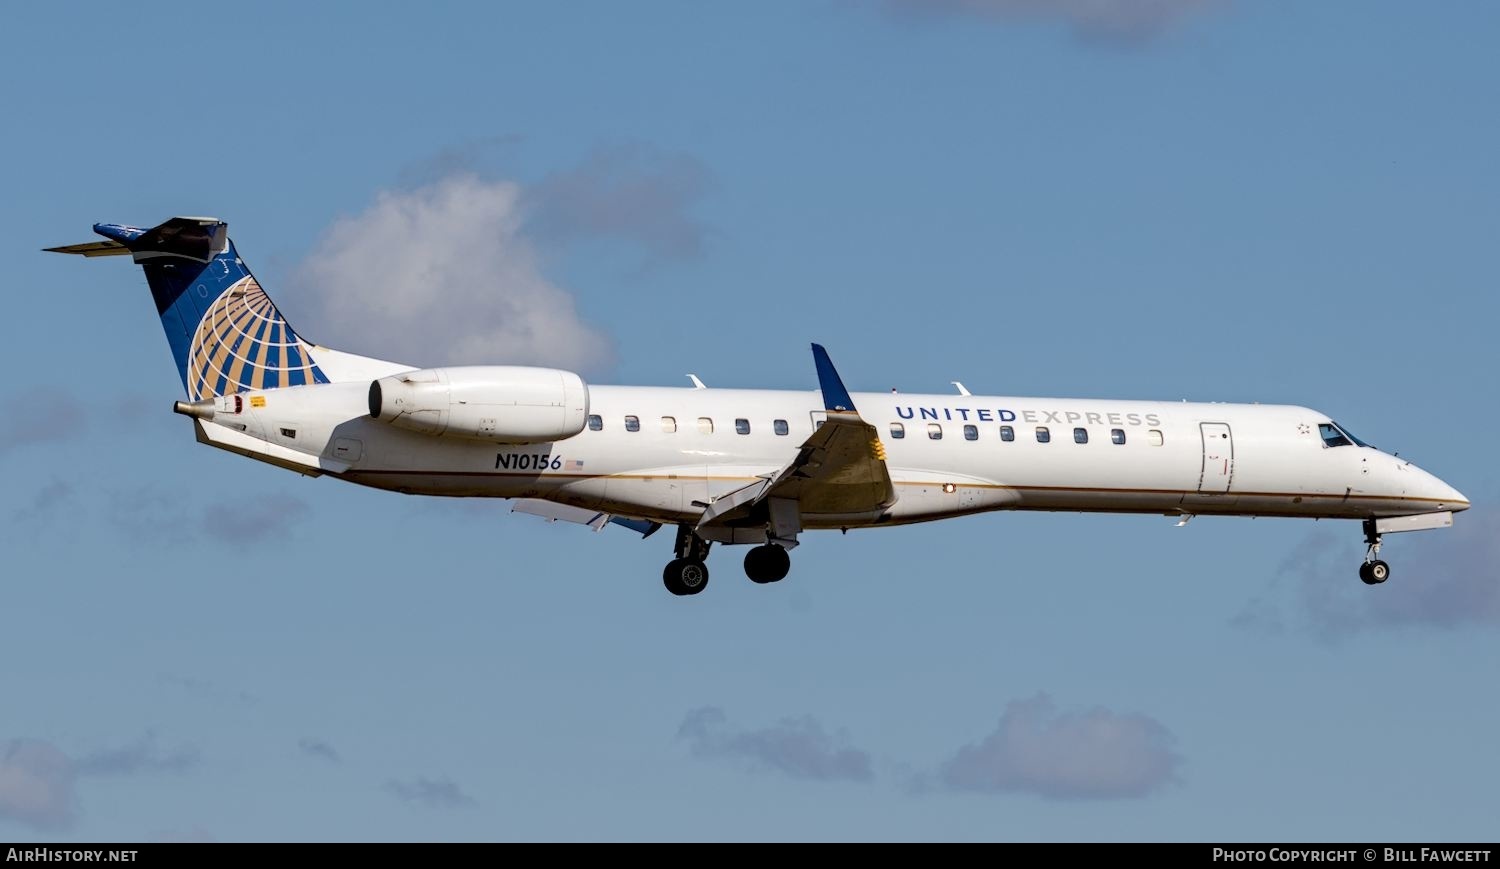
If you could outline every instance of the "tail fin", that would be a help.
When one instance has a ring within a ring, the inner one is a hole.
[[[204,217],[177,217],[150,229],[113,224],[95,224],[94,231],[110,241],[47,249],[54,252],[96,256],[132,254],[134,261],[143,267],[189,400],[194,400],[244,391],[329,382],[309,352],[309,346],[296,335],[239,257],[222,220]]]

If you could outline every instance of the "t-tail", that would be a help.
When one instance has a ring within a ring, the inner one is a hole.
[[[312,348],[296,334],[239,257],[222,220],[205,217],[176,217],[149,229],[116,224],[95,224],[93,230],[108,241],[52,248],[48,251],[89,256],[130,255],[144,270],[177,367],[190,401],[247,391],[329,382],[313,355]]]

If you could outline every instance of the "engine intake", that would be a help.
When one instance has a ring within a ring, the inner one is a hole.
[[[588,413],[588,388],[580,376],[564,370],[513,366],[465,366],[412,371],[372,381],[369,392],[369,416],[399,428],[430,435],[507,443],[540,443],[566,439],[583,431]]]

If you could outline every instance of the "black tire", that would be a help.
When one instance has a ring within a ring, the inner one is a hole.
[[[769,582],[769,573],[763,551],[763,547],[754,547],[747,551],[744,561],[744,569],[747,576],[753,583],[762,584]]]
[[[1359,577],[1364,584],[1371,585],[1376,584],[1370,573],[1371,564],[1367,562],[1361,564],[1359,568]]]
[[[773,544],[768,544],[752,548],[746,555],[744,565],[747,576],[754,582],[761,584],[773,583],[785,578],[790,568],[789,556],[784,548]]]
[[[709,574],[706,564],[701,561],[690,559],[675,559],[664,568],[663,579],[665,587],[674,595],[685,596],[698,594],[707,586]]]
[[[772,544],[768,544],[765,548],[766,552],[766,560],[770,567],[772,577],[771,582],[776,582],[782,580],[788,575],[791,565],[789,554],[783,547]]]
[[[679,574],[679,564],[682,559],[677,559],[668,563],[663,570],[663,582],[666,589],[673,594],[680,596],[687,594],[687,592],[678,582],[677,578]],[[1363,574],[1363,568],[1361,570]]]

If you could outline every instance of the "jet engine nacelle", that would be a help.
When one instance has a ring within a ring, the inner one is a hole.
[[[369,393],[370,417],[406,430],[440,436],[508,443],[541,443],[569,438],[581,432],[586,424],[589,402],[588,388],[579,374],[555,369],[508,366],[465,366],[411,371],[372,381]]]

